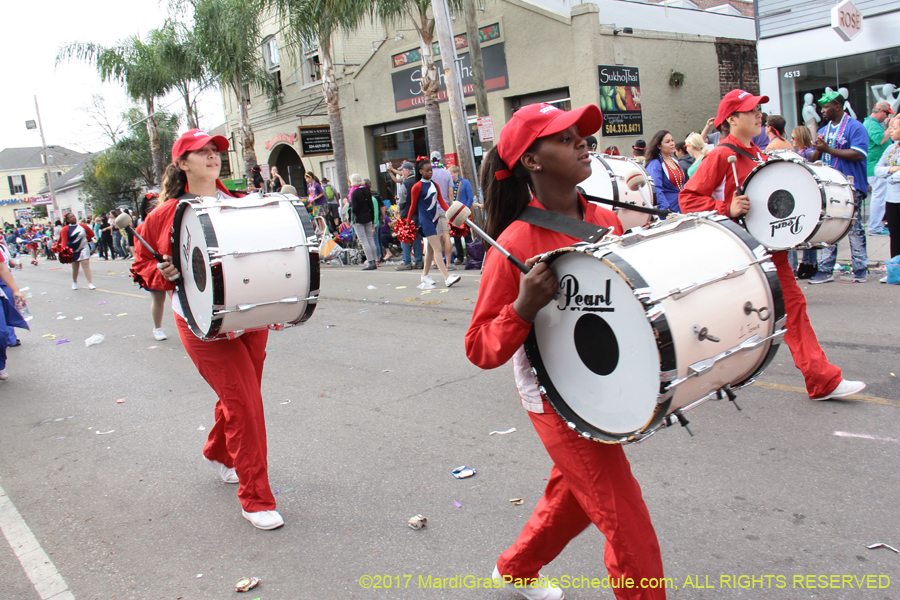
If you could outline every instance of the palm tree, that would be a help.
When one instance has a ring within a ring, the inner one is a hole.
[[[150,42],[157,48],[163,64],[168,71],[172,88],[179,92],[185,103],[187,128],[192,129],[199,129],[196,101],[196,97],[192,98],[192,89],[195,84],[203,85],[207,77],[205,66],[198,51],[197,43],[192,31],[179,22],[168,20],[161,29],[151,30],[148,35]]]
[[[317,43],[323,71],[322,76],[323,93],[326,105],[339,188],[345,189],[349,179],[342,119],[339,104],[339,94],[332,53],[332,37],[339,28],[350,32],[359,24],[369,7],[369,2],[365,0],[261,0],[262,7],[274,10],[282,23],[286,23],[286,37],[294,54],[302,57],[304,48]]]
[[[432,0],[374,0],[370,5],[370,12],[386,23],[400,24],[406,17],[410,19],[419,36],[422,64],[420,84],[425,100],[425,112],[429,146],[431,151],[438,150],[443,156],[444,148],[442,122],[438,100],[440,79],[433,50],[435,38],[435,22],[433,16],[428,15]],[[451,10],[459,10],[462,5],[461,0],[448,0]]]
[[[230,89],[238,100],[241,123],[240,131],[243,150],[245,173],[248,179],[252,176],[251,167],[258,162],[255,151],[255,136],[249,119],[250,85],[258,88],[270,97],[273,108],[277,109],[279,91],[275,81],[262,65],[260,46],[260,12],[254,3],[243,0],[192,0],[194,11],[194,31],[198,52],[209,73],[218,80],[222,87]]]
[[[165,95],[171,87],[170,79],[155,45],[141,41],[137,36],[131,36],[113,47],[105,47],[95,43],[75,42],[59,49],[56,61],[57,66],[62,61],[74,58],[95,65],[102,81],[115,81],[123,85],[131,98],[136,102],[144,102],[148,117],[146,123],[152,160],[153,184],[157,185],[161,182],[163,169],[155,107],[156,99]]]

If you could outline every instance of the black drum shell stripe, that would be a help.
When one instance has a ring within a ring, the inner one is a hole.
[[[171,233],[171,240],[173,251],[172,264],[183,276],[176,285],[176,291],[186,321],[194,334],[202,340],[208,340],[216,336],[221,325],[222,317],[211,320],[210,331],[203,331],[198,324],[189,304],[183,284],[184,278],[180,253],[180,226],[185,210],[192,209],[190,200],[182,200],[176,210]],[[220,263],[209,264],[212,278],[213,305],[221,306],[224,302],[225,293],[224,284],[224,276]],[[212,223],[207,214],[202,214],[197,216],[201,223],[208,251],[219,246]]]

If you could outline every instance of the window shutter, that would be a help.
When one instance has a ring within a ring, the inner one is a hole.
[[[28,193],[27,184],[26,178],[24,174],[21,177],[23,192],[24,193]]]
[[[8,176],[8,183],[9,187],[10,195],[15,195],[15,187],[13,181],[12,176]]]

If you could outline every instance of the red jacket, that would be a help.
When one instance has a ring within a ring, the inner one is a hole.
[[[482,369],[496,368],[507,362],[524,342],[530,331],[532,324],[523,320],[514,310],[513,305],[519,293],[521,271],[498,252],[491,250],[486,254],[478,297],[470,325],[465,338],[466,353],[471,362]],[[523,261],[542,253],[570,246],[580,241],[570,236],[542,228],[520,221],[515,221],[499,236],[498,243],[513,255]],[[623,228],[618,216],[613,212],[592,203],[588,203],[579,195],[585,221],[611,229],[610,233],[621,236]],[[536,197],[528,206],[544,209]]]
[[[730,217],[730,206],[736,187],[731,165],[727,160],[729,156],[737,156],[735,165],[739,182],[743,183],[747,176],[759,163],[722,145],[727,142],[765,161],[769,157],[751,142],[749,146],[745,146],[733,136],[729,135],[715,148],[705,156],[695,174],[690,178],[678,197],[682,213],[701,212],[713,210]],[[718,202],[711,195],[722,183],[724,179],[724,202]]]

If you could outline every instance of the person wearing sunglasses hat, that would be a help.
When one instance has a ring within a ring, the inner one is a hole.
[[[211,464],[225,483],[238,484],[237,494],[242,506],[242,514],[255,528],[269,530],[285,524],[279,513],[268,481],[266,433],[261,392],[261,385],[268,330],[246,332],[233,339],[202,341],[189,328],[177,294],[171,298],[180,339],[199,372],[216,393],[215,420],[203,449],[203,455]],[[237,195],[225,188],[218,178],[221,165],[220,153],[228,149],[228,140],[222,136],[212,136],[196,128],[185,133],[175,143],[172,150],[172,164],[168,165],[163,179],[159,205],[138,229],[138,233],[164,258],[161,264],[141,245],[137,245],[133,271],[148,289],[173,291],[180,274],[170,261],[173,253],[171,235],[176,209],[181,199],[199,197],[231,198]]]
[[[575,187],[591,175],[591,157],[584,137],[597,131],[603,122],[600,109],[593,104],[567,112],[548,104],[534,104],[519,109],[499,133],[497,145],[486,155],[481,171],[487,233],[515,256],[525,259],[531,270],[525,275],[493,249],[486,254],[477,302],[464,342],[469,361],[484,370],[499,367],[511,359],[520,399],[553,462],[545,492],[514,544],[501,554],[491,577],[503,585],[513,585],[525,598],[553,600],[563,599],[563,590],[540,578],[539,570],[556,558],[568,543],[592,523],[606,536],[605,562],[610,578],[662,578],[663,572],[659,544],[640,490],[621,445],[603,444],[578,436],[556,413],[537,387],[523,344],[539,311],[553,300],[559,290],[558,280],[545,262],[535,262],[539,254],[574,244],[577,238],[516,220],[526,206],[549,211],[604,227],[621,236],[624,227],[614,212],[585,201]],[[615,589],[617,599],[664,599],[664,589],[637,589]]]
[[[730,91],[720,103],[714,126],[730,131],[716,148],[705,156],[700,166],[678,198],[685,213],[711,211],[736,219],[752,210],[748,196],[739,195],[729,158],[735,157],[734,167],[739,181],[743,182],[753,169],[768,158],[751,140],[759,130],[761,123],[760,105],[769,102],[768,96],[757,96],[740,89]],[[781,287],[787,315],[787,332],[784,338],[791,352],[795,365],[803,374],[808,394],[811,400],[824,400],[855,394],[865,388],[864,382],[844,380],[839,367],[829,363],[824,351],[819,344],[806,310],[806,300],[794,277],[786,251],[771,252]]]
[[[874,170],[885,150],[891,142],[891,130],[885,126],[895,112],[887,101],[879,100],[873,107],[871,115],[862,120],[869,137],[869,150],[867,154],[867,177],[871,192],[869,196],[869,207],[868,234],[873,235],[887,235],[888,231],[884,228],[885,206],[888,185],[885,179],[875,177]]]

